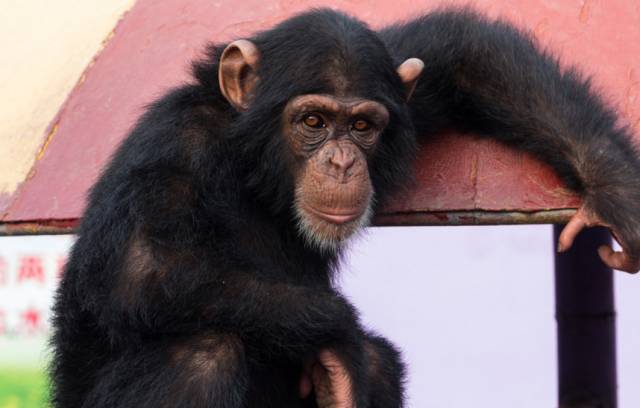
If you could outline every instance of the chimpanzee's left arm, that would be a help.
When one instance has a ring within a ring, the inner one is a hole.
[[[582,195],[583,205],[560,236],[560,249],[568,249],[577,233],[585,226],[602,225],[610,227],[625,251],[617,254],[607,247],[600,248],[600,256],[611,267],[631,272],[640,270],[640,159],[631,142],[630,131],[617,123],[617,117],[590,87],[589,81],[573,69],[562,69],[556,58],[540,50],[532,38],[506,23],[491,21],[468,10],[446,10],[424,16],[408,23],[383,29],[380,34],[398,63],[410,57],[418,57],[426,64],[409,103],[418,135],[431,134],[449,126],[491,137],[531,153],[553,167],[569,187]]]

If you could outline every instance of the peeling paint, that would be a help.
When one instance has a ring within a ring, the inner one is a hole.
[[[590,14],[591,0],[583,0],[579,15],[579,20],[581,23],[585,23],[588,21]]]
[[[101,47],[104,48],[110,41],[115,35],[116,30],[115,29],[111,30],[103,40],[101,43]],[[122,18],[121,16],[120,21]],[[99,51],[101,51],[100,49]],[[123,15],[124,17],[124,14]]]
[[[478,185],[478,176],[479,156],[477,152],[474,152],[473,159],[472,157],[471,165],[470,178],[472,186],[472,195],[471,200],[475,209],[477,207]]]
[[[624,105],[624,115],[628,117],[632,117],[635,107],[635,103],[637,99],[637,90],[639,82],[635,76],[635,72],[634,68],[630,68],[628,75],[629,80],[629,84],[625,92]]]
[[[384,213],[374,217],[373,226],[424,226],[447,225],[486,225],[531,224],[547,224],[566,223],[575,213],[577,209],[549,209],[549,210],[529,212],[507,211],[474,211],[428,212]]]
[[[69,234],[75,233],[79,224],[79,220],[42,220],[35,222],[24,222],[0,224],[0,236],[13,235],[38,235]]]
[[[4,219],[7,214],[7,210],[11,202],[12,195],[8,193],[0,192],[0,211],[2,211],[2,215],[0,216],[0,220]]]
[[[46,150],[54,136],[57,132],[58,128],[58,123],[55,123],[52,128],[50,132],[48,133],[46,138],[44,142],[40,148],[36,156],[36,160],[40,160],[44,155],[46,151]]]
[[[534,36],[537,39],[541,38],[545,35],[548,28],[548,19],[544,18],[538,22],[533,30]]]

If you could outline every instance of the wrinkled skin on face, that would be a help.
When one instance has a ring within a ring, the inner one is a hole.
[[[368,164],[380,137],[389,120],[389,113],[383,105],[374,101],[358,98],[341,98],[329,95],[310,94],[296,97],[287,104],[283,117],[283,132],[294,157],[294,171],[296,188],[294,205],[301,232],[309,242],[322,249],[332,249],[361,227],[369,223],[374,193],[369,175]]]

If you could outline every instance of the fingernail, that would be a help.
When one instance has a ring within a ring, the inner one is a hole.
[[[564,252],[565,249],[561,242],[559,242],[557,248],[557,252],[560,253]]]

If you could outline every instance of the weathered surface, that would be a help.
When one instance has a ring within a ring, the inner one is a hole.
[[[415,2],[408,0],[384,1],[376,0],[290,1],[266,2],[255,0],[239,3],[229,0],[162,1],[139,0],[116,29],[113,38],[83,76],[54,121],[39,158],[27,179],[13,196],[0,197],[0,209],[4,223],[41,223],[47,225],[73,225],[82,212],[86,193],[115,147],[126,135],[145,105],[171,87],[188,80],[188,61],[199,54],[207,41],[225,41],[272,25],[296,12],[321,5],[335,7],[358,16],[376,27],[429,10],[442,1]],[[562,221],[571,213],[559,210],[576,207],[577,200],[565,191],[551,171],[528,157],[491,142],[454,135],[445,135],[424,147],[418,167],[417,185],[407,196],[399,198],[377,222],[384,224],[449,223],[508,223]],[[640,4],[633,0],[610,2],[552,0],[541,2],[534,0],[476,0],[473,5],[493,16],[501,16],[533,31],[542,43],[560,53],[564,62],[578,65],[594,76],[594,81],[611,103],[618,107],[627,123],[640,131],[640,41]],[[15,225],[7,229],[18,233],[22,227]]]
[[[56,0],[49,8],[43,1],[3,1],[0,16],[0,91],[0,195],[0,217],[4,208],[11,203],[15,191],[28,175],[34,163],[39,157],[39,152],[47,135],[46,130],[52,118],[57,112],[77,82],[78,78],[90,62],[121,16],[134,5],[134,0],[84,1],[71,0]]]

